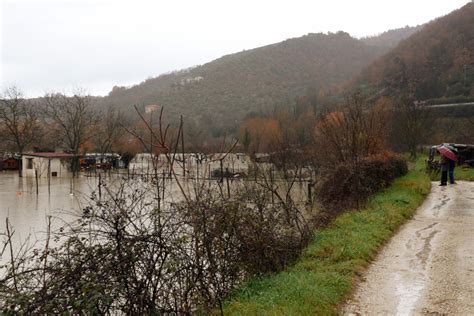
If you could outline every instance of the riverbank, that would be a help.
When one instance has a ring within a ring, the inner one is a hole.
[[[239,315],[294,315],[317,314],[335,314],[339,305],[347,298],[355,286],[355,282],[381,248],[397,231],[400,226],[411,218],[430,190],[430,179],[425,173],[424,161],[419,158],[407,175],[398,179],[388,188],[373,196],[362,210],[348,212],[337,217],[330,226],[315,233],[314,238],[301,257],[294,265],[277,274],[253,280],[234,294],[224,306],[224,314]]]

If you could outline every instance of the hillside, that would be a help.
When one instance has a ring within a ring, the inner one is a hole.
[[[356,80],[356,85],[376,95],[396,95],[402,93],[413,93],[417,99],[422,100],[444,99],[459,100],[465,100],[474,96],[474,3],[471,2],[460,9],[424,25],[422,29],[403,41],[387,54],[377,60],[366,69],[362,73]]]
[[[369,45],[373,46],[377,46],[391,48],[395,47],[398,43],[414,34],[422,29],[423,25],[419,25],[414,27],[408,26],[404,26],[406,27],[390,30],[382,33],[378,35],[360,38],[362,39],[360,40]]]
[[[100,103],[112,104],[120,108],[129,108],[134,104],[140,105],[157,104],[165,107],[166,114],[173,119],[181,115],[185,117],[187,124],[211,132],[214,138],[232,130],[240,120],[251,112],[262,113],[269,113],[276,107],[293,102],[294,98],[305,94],[308,88],[317,91],[339,85],[355,75],[376,58],[387,52],[387,48],[368,45],[362,41],[353,38],[343,31],[335,34],[311,34],[298,38],[290,39],[283,42],[225,56],[204,65],[150,79],[130,88],[116,87]]]

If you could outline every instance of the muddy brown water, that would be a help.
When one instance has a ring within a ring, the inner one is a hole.
[[[345,315],[474,315],[474,182],[465,182],[461,181],[454,185],[440,187],[433,181],[430,195],[416,213],[413,219],[406,223],[384,248],[362,278],[353,296],[341,309],[340,314]]]
[[[97,195],[99,179],[97,175],[93,176],[83,173],[74,178],[51,178],[49,183],[47,178],[38,179],[38,195],[36,191],[36,180],[32,178],[19,178],[17,172],[0,172],[0,233],[5,231],[7,217],[15,230],[15,240],[24,240],[29,236],[40,236],[45,230],[48,216],[52,217],[53,227],[57,228],[66,222],[76,219],[80,215],[83,208],[90,204],[90,195],[94,190]],[[114,185],[118,185],[126,175],[112,174],[102,174],[101,183],[106,184],[109,189],[113,190]],[[178,186],[174,183],[167,182],[166,200],[173,201],[180,195]],[[138,176],[136,181],[131,182],[135,183],[140,182]],[[103,186],[102,191],[105,196],[105,190]]]
[[[58,228],[66,222],[74,220],[82,208],[88,201],[89,194],[97,187],[97,178],[79,176],[80,177],[74,179],[70,178],[51,178],[49,185],[47,179],[39,179],[38,184],[38,195],[36,192],[36,182],[34,178],[19,178],[17,172],[0,172],[0,233],[6,233],[6,219],[8,218],[14,232],[13,238],[14,246],[18,246],[29,238],[31,242],[42,239],[46,230],[47,220],[48,216],[51,216],[53,230]],[[0,261],[4,260],[9,254],[4,253]],[[4,236],[1,241],[4,242]]]
[[[51,178],[48,186],[48,179],[38,179],[38,194],[36,194],[36,180],[32,178],[18,178],[18,172],[8,172],[0,172],[0,234],[6,232],[6,219],[8,218],[15,231],[13,240],[15,246],[21,245],[29,236],[31,242],[44,239],[48,216],[51,216],[53,231],[67,223],[77,219],[81,214],[81,210],[90,203],[90,195],[92,191],[98,192],[98,176],[91,176],[86,173],[81,173],[75,178]],[[183,199],[179,188],[174,181],[166,180],[166,190],[164,196],[166,203],[172,203]],[[103,174],[101,178],[103,183],[107,184],[109,188],[120,183],[125,174],[120,175],[114,174],[109,175]],[[306,192],[306,184],[300,183],[295,185],[292,192],[303,204],[308,198]],[[182,183],[185,190],[192,195],[193,180],[187,180]],[[233,180],[230,186],[246,184],[241,180]],[[202,180],[213,186],[217,186],[217,181]],[[0,263],[5,260],[9,253],[5,253],[0,258]],[[0,236],[0,252],[5,236]],[[138,177],[133,179],[130,183],[136,183],[141,181]]]
[[[38,178],[38,195],[36,189],[36,178],[20,178],[17,172],[0,172],[0,252],[5,240],[6,226],[7,217],[15,233],[12,238],[14,249],[18,250],[20,245],[27,243],[31,245],[35,243],[35,248],[41,247],[46,236],[48,217],[51,217],[51,228],[53,232],[66,224],[78,219],[81,215],[84,207],[91,204],[90,196],[93,191],[98,194],[99,176],[81,172],[76,178],[51,178],[49,183],[47,178]],[[101,183],[106,185],[112,191],[120,184],[126,174],[101,174]],[[168,202],[176,202],[180,195],[178,186],[169,180],[165,197]],[[0,265],[11,257],[8,248],[0,256]],[[147,185],[137,177],[128,184]],[[106,190],[102,186],[103,196]]]
[[[96,186],[97,179],[88,177],[79,177],[74,179],[68,178],[51,178],[50,187],[48,191],[48,179],[39,179],[38,184],[38,194],[36,194],[36,183],[34,178],[19,178],[16,172],[0,172],[0,231],[4,231],[5,227],[5,219],[8,217],[18,235],[24,237],[31,232],[35,232],[46,223],[47,216],[60,217],[66,220],[72,211],[78,210],[87,202],[87,198],[90,193]]]

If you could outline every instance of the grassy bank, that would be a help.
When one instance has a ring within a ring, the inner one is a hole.
[[[456,181],[459,180],[474,181],[474,168],[466,167],[456,167],[455,169],[454,176]],[[440,172],[433,172],[431,173],[430,174],[430,179],[433,181],[440,181],[441,176]]]
[[[474,168],[463,167],[459,167],[455,169],[455,179],[460,180],[474,181]]]
[[[363,210],[348,212],[340,216],[327,228],[316,232],[313,240],[296,263],[281,273],[252,281],[236,293],[224,306],[224,314],[241,315],[324,315],[336,313],[337,307],[349,294],[353,288],[356,278],[375,256],[383,244],[396,232],[400,225],[410,218],[429,192],[430,186],[429,178],[424,172],[423,160],[419,159],[406,176],[396,180],[391,187],[373,196]]]

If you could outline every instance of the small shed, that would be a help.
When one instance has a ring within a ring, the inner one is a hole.
[[[10,157],[5,159],[4,158],[1,162],[0,160],[0,170],[18,170],[19,168],[19,163],[18,159],[12,158],[14,157]]]
[[[55,177],[69,177],[73,172],[70,170],[71,160],[80,157],[79,155],[67,153],[47,152],[41,152],[39,153],[25,153],[22,157],[22,173],[23,177],[35,177],[36,175],[40,178]]]

